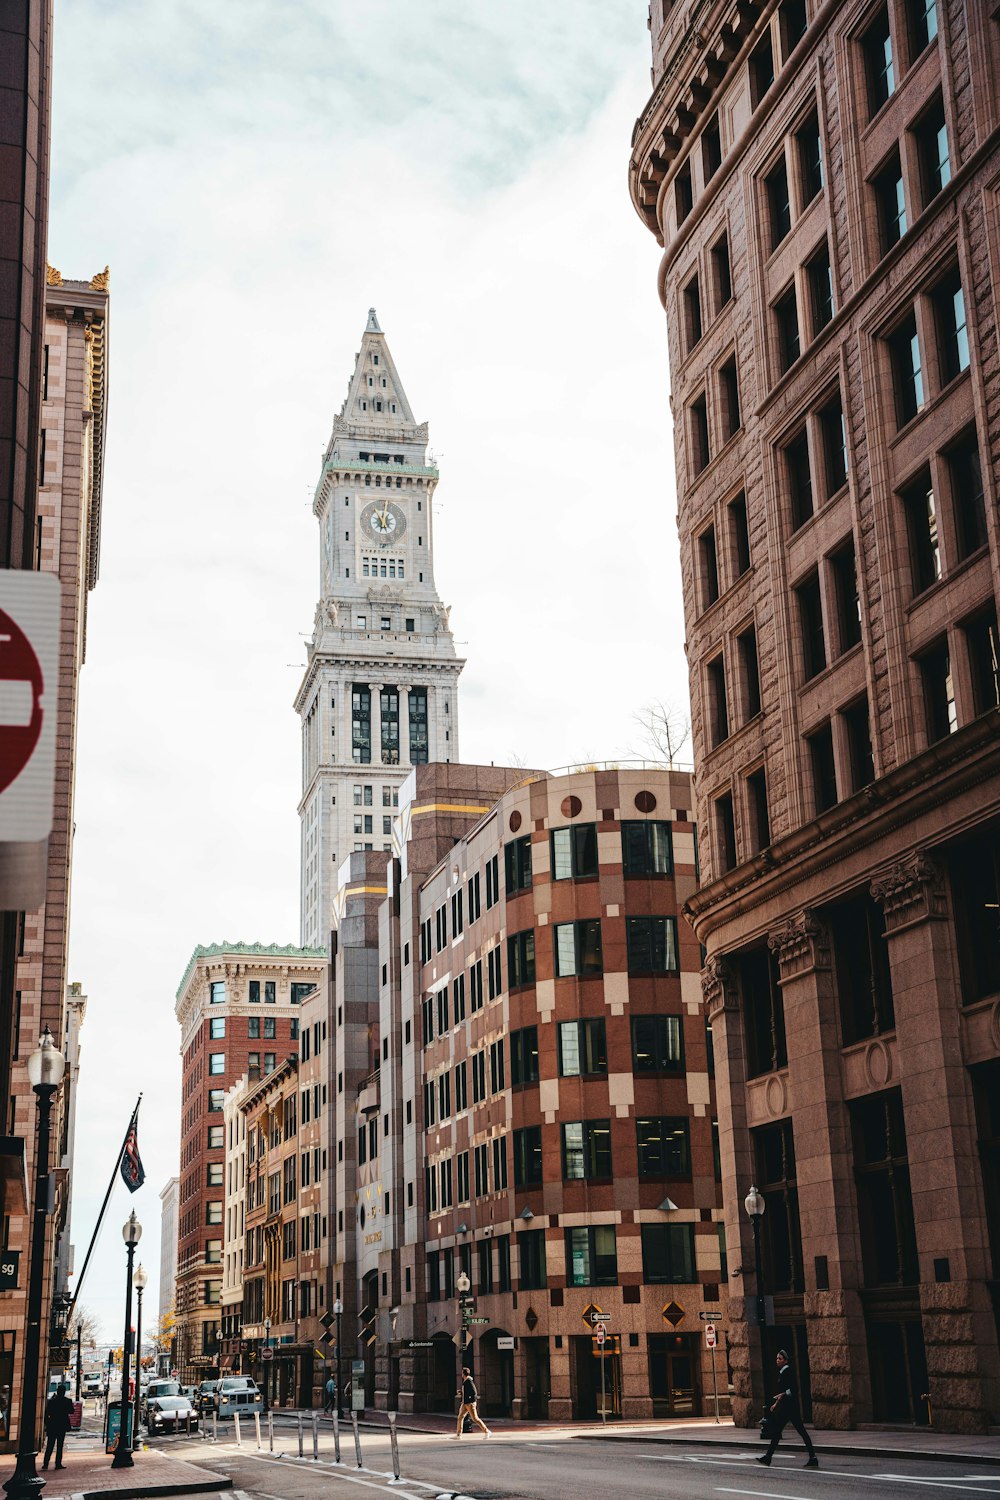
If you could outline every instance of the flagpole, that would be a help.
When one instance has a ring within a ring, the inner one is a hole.
[[[113,1167],[109,1183],[96,1224],[73,1295],[66,1319],[66,1328],[70,1327],[73,1314],[90,1260],[117,1177],[124,1152],[131,1133],[136,1124],[140,1105],[143,1096],[140,1092]]]

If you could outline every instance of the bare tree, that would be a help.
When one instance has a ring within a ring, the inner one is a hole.
[[[690,738],[691,730],[690,717],[683,709],[660,700],[652,700],[632,716],[641,731],[644,756],[673,766]]]
[[[101,1326],[96,1316],[83,1307],[77,1307],[67,1333],[67,1342],[75,1345],[79,1329],[83,1348],[89,1348],[97,1344],[101,1334]]]

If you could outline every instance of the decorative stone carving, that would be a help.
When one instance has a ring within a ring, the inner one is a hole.
[[[782,983],[818,969],[830,968],[830,950],[829,935],[825,926],[812,911],[807,909],[795,916],[788,923],[768,933],[768,946],[778,959],[780,979]]]
[[[707,961],[702,973],[702,985],[704,1004],[710,1017],[716,1012],[726,1009],[735,1009],[737,1005],[737,993],[735,979],[732,969],[722,956],[712,956]]]
[[[948,913],[943,877],[937,864],[924,851],[917,851],[877,874],[870,886],[872,897],[883,905],[887,935],[919,922],[944,919]]]
[[[46,265],[46,283],[50,286],[61,286],[64,279],[61,272],[55,267],[51,265]]]
[[[109,290],[110,272],[109,266],[106,265],[103,271],[96,273],[91,279],[88,286],[93,290],[105,291]]]
[[[768,1078],[763,1095],[768,1113],[771,1118],[778,1118],[786,1112],[788,1105],[786,1080],[783,1075],[773,1074]]]
[[[893,1060],[891,1050],[880,1040],[873,1040],[866,1049],[864,1057],[865,1074],[869,1085],[872,1089],[879,1090],[885,1087],[891,1079],[893,1070]]]

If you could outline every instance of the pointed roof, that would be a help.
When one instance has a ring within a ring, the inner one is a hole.
[[[353,427],[415,427],[415,419],[374,308],[370,308],[348,393],[339,416]]]
[[[378,322],[376,311],[374,307],[370,307],[368,313],[368,321],[366,327],[366,332],[374,332],[381,333],[382,331]]]

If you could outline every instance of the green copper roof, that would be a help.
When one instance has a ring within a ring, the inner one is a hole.
[[[285,959],[325,959],[327,955],[325,948],[309,948],[290,945],[235,942],[224,942],[205,945],[197,945],[194,949],[175,996],[179,1000],[187,985],[198,959],[230,955]]]

